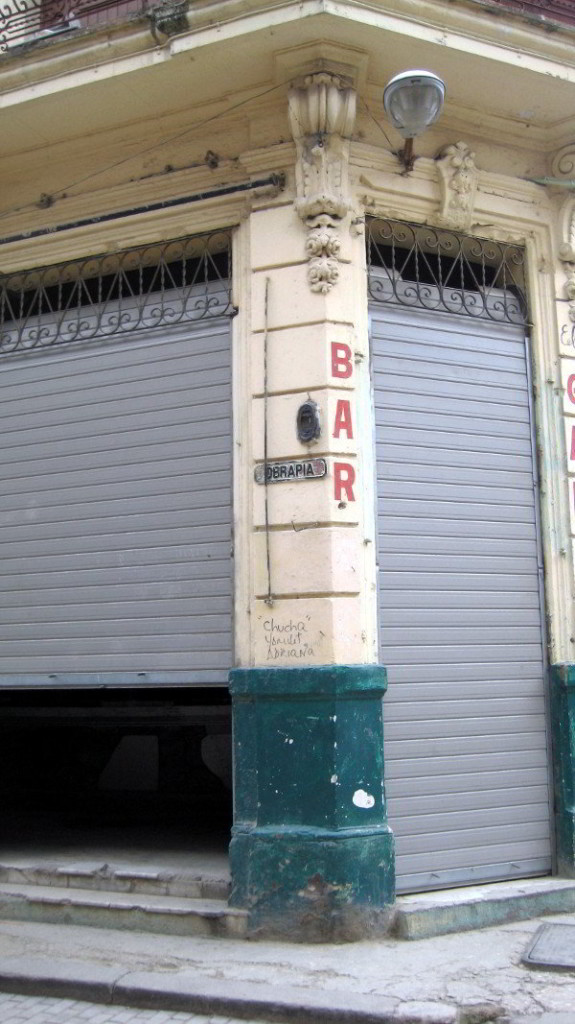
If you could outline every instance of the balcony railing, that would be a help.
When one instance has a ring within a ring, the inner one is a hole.
[[[186,27],[185,14],[189,0],[0,0],[0,54],[18,45],[52,37],[60,37],[77,29],[100,28],[145,14],[150,16],[152,27],[165,34],[181,31]],[[485,6],[500,10],[504,8],[533,16],[538,16],[575,25],[575,0],[480,0]]]
[[[497,8],[507,8],[521,12],[526,15],[544,17],[550,20],[559,21],[575,24],[575,0],[488,0],[490,5]]]
[[[18,45],[52,37],[59,37],[79,29],[102,27],[146,13],[151,5],[148,0],[3,0],[0,4],[0,54]]]

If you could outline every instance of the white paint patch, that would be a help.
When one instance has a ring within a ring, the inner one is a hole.
[[[332,775],[330,781],[332,784],[336,784],[338,781],[338,776],[339,775],[336,774]]]
[[[360,788],[353,795],[352,800],[355,805],[363,809],[368,809],[373,807],[375,803],[375,797]]]

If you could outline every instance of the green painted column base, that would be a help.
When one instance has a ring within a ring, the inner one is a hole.
[[[235,821],[230,849],[232,881],[231,905],[248,910],[248,930],[251,937],[275,937],[303,942],[356,940],[383,933],[388,929],[395,895],[394,840],[387,823],[383,774],[383,734],[382,699],[386,686],[386,672],[381,666],[322,666],[318,667],[233,670],[230,676],[234,733]]]
[[[349,836],[312,830],[305,834],[286,829],[267,833],[262,830],[234,833],[230,848],[230,863],[234,889],[231,902],[249,908],[249,931],[252,938],[273,937],[303,942],[339,942],[360,940],[387,933],[391,923],[394,898],[394,853],[393,836],[389,829]]]
[[[575,878],[575,813],[572,809],[566,812],[556,811],[555,819],[557,866],[557,875],[567,878]]]
[[[556,815],[555,819],[556,833],[557,872],[564,877],[575,877],[575,664],[559,664],[551,667],[550,673],[551,695],[551,717],[553,752],[553,767]]]

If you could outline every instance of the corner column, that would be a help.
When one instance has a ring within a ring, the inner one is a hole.
[[[551,680],[551,714],[555,803],[557,874],[566,877],[575,877],[575,665],[571,664],[553,665],[550,672]]]
[[[367,938],[386,929],[393,900],[393,838],[386,821],[383,770],[382,700],[386,685],[385,670],[377,666],[338,666],[308,668],[235,670],[231,674],[231,689],[234,706],[236,776],[250,782],[237,791],[234,831],[230,850],[233,887],[231,903],[249,909],[250,936],[276,936],[297,941],[338,941]]]
[[[232,905],[248,909],[251,937],[277,936],[298,941],[325,941],[361,938],[386,929],[394,896],[394,840],[387,823],[383,775],[382,699],[386,686],[385,670],[377,664],[373,444],[368,349],[365,250],[361,219],[354,215],[348,192],[348,151],[355,110],[355,92],[337,76],[324,73],[310,76],[290,92],[290,117],[297,155],[295,201],[258,209],[248,218],[251,326],[247,337],[251,394],[242,415],[249,420],[249,459],[245,447],[240,461],[246,506],[252,509],[252,526],[241,561],[251,572],[246,616],[237,625],[241,667],[230,673],[234,720],[235,820],[231,845]],[[303,405],[315,416],[315,428],[307,438],[298,428]]]
[[[555,828],[557,872],[560,876],[575,877],[575,635],[573,628],[573,595],[575,591],[575,197],[559,189],[555,195],[556,223],[555,311],[557,316],[558,359],[553,345],[552,354],[558,365],[559,382],[552,373],[540,370],[540,409],[546,405],[555,414],[555,403],[561,403],[565,445],[563,451],[559,438],[547,430],[540,441],[543,488],[556,513],[555,524],[544,522],[547,610],[550,658],[555,662],[550,669],[550,709],[555,807]],[[571,178],[575,154],[573,143],[555,153],[552,164],[552,173],[558,180]],[[537,321],[553,324],[552,314],[546,318],[543,310]],[[552,423],[552,414],[545,418]]]

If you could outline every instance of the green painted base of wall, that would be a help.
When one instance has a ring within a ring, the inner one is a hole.
[[[363,938],[386,929],[395,894],[393,835],[387,825],[383,771],[383,731],[382,698],[386,688],[386,670],[379,666],[325,666],[287,669],[237,669],[230,674],[234,737],[235,821],[230,851],[232,878],[231,904],[248,910],[251,937],[280,937],[298,941],[339,941]]]
[[[575,665],[571,664],[552,665],[550,673],[551,695],[551,717],[553,752],[553,766],[556,812],[556,836],[557,870],[558,874],[565,877],[575,877]]]
[[[394,900],[394,838],[389,830],[345,836],[340,834],[314,831],[304,834],[285,829],[267,833],[263,831],[234,832],[230,848],[230,861],[233,883],[231,903],[249,909],[249,933],[252,938],[272,937],[304,942],[338,942],[359,940],[386,933],[392,922],[391,906]]]
[[[575,813],[572,809],[567,811],[556,811],[555,818],[556,840],[557,874],[565,878],[575,878]]]

